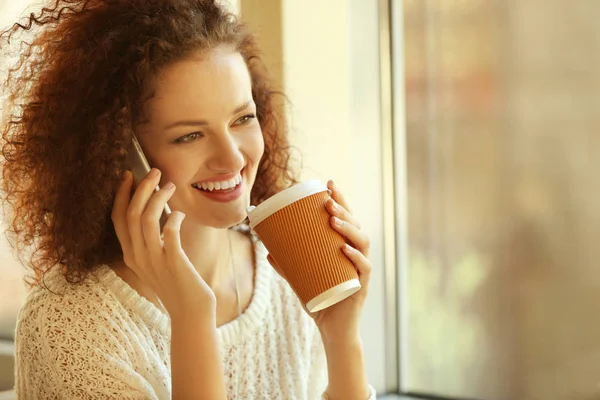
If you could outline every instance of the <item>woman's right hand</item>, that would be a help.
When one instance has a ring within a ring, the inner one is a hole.
[[[198,273],[181,247],[180,228],[185,215],[178,211],[173,211],[164,226],[162,236],[160,232],[159,219],[166,203],[172,197],[176,187],[171,183],[164,185],[158,192],[154,191],[160,180],[160,170],[152,169],[148,175],[142,180],[131,197],[133,181],[132,173],[127,170],[116,193],[111,216],[123,253],[123,261],[157,295],[172,319],[191,315],[195,318],[202,316],[216,319],[216,299],[213,291]]]
[[[172,397],[184,399],[199,398],[226,399],[226,389],[216,326],[216,299],[213,291],[198,273],[181,247],[180,228],[185,215],[174,210],[165,223],[161,237],[159,220],[165,204],[173,194],[176,188],[168,184],[154,192],[160,180],[160,171],[153,169],[140,183],[131,198],[133,178],[128,170],[117,191],[112,212],[112,220],[123,251],[123,260],[160,299],[171,317],[171,375]]]

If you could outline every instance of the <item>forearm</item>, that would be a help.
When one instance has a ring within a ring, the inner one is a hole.
[[[365,369],[362,341],[359,335],[352,339],[336,340],[335,338],[329,339],[323,337],[324,346],[327,359],[328,373],[328,386],[326,392],[326,397],[330,400],[365,400],[369,398],[369,390],[368,381]]]
[[[171,323],[171,363],[172,385],[172,398],[176,400],[199,399],[226,399],[226,392],[217,332],[215,323],[188,319],[177,320]]]

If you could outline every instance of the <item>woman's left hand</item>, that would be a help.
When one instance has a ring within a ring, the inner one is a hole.
[[[359,324],[362,311],[368,291],[372,268],[368,257],[370,246],[369,236],[361,230],[360,225],[352,214],[344,197],[331,179],[327,185],[331,193],[331,197],[326,204],[326,208],[331,215],[330,222],[331,227],[342,235],[348,244],[340,249],[354,265],[358,272],[361,289],[346,299],[321,311],[314,313],[310,313],[324,338],[333,338],[337,341],[346,338],[355,339],[359,333]],[[269,256],[269,262],[281,273],[279,268],[275,264],[273,259]]]

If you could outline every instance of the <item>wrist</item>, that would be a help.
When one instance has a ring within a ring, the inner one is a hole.
[[[181,326],[189,326],[193,325],[196,329],[201,329],[205,330],[216,329],[216,311],[206,310],[199,310],[195,311],[187,310],[180,310],[177,312],[169,312],[172,327],[173,325]]]
[[[358,345],[362,346],[362,340],[359,332],[354,330],[339,332],[330,331],[322,329],[319,329],[324,346],[325,347],[350,347]]]
[[[325,352],[328,358],[337,360],[344,359],[346,355],[357,355],[363,353],[363,344],[360,335],[334,338],[328,338],[322,337],[323,344]]]
[[[329,383],[326,392],[326,398],[333,400],[343,399],[346,400],[350,399],[363,400],[368,398],[370,390],[368,385],[368,381],[365,368],[362,341],[359,335],[344,337],[342,340],[324,340],[324,346],[327,359]]]

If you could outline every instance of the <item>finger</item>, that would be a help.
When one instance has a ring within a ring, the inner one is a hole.
[[[350,261],[354,264],[358,271],[359,275],[359,279],[362,287],[365,289],[367,288],[370,281],[370,277],[372,272],[372,267],[370,262],[365,255],[358,250],[347,244],[342,247],[344,253]]]
[[[360,229],[360,225],[357,219],[351,214],[343,207],[337,203],[333,199],[329,199],[326,203],[326,208],[332,216],[338,217],[338,218],[350,223],[359,229]]]
[[[160,218],[166,203],[171,198],[175,191],[175,185],[169,182],[151,197],[141,219],[143,236],[149,252],[152,257],[159,257],[163,251],[163,240],[161,239],[160,224]]]
[[[354,225],[336,217],[332,216],[330,220],[330,223],[333,229],[334,229],[343,236],[360,251],[367,256],[369,251],[370,243],[368,235]]]
[[[276,271],[277,273],[287,280],[283,271],[272,256],[273,255],[269,254],[267,256],[267,260],[270,264]]]
[[[131,200],[127,214],[127,220],[133,248],[136,257],[142,257],[146,252],[146,245],[142,229],[141,221],[141,217],[147,206],[149,199],[153,194],[160,179],[160,171],[154,168],[153,168],[140,183],[136,189],[134,194]]]
[[[339,189],[338,189],[333,180],[329,180],[327,185],[328,189],[332,191],[331,198],[343,207],[348,211],[348,213],[352,214],[352,211],[349,206],[344,196]]]
[[[184,253],[181,246],[180,231],[182,223],[186,215],[179,211],[173,211],[167,220],[163,228],[163,232],[164,250],[168,259],[174,261],[176,257],[180,256]]]
[[[278,270],[279,270],[279,266],[272,256],[273,255],[269,254],[267,256],[267,260],[271,265],[274,268]]]
[[[124,174],[121,182],[116,191],[111,214],[111,218],[114,226],[117,237],[121,245],[124,257],[125,258],[131,250],[131,241],[127,221],[127,214],[130,198],[130,194],[133,181],[131,171],[126,170]]]

